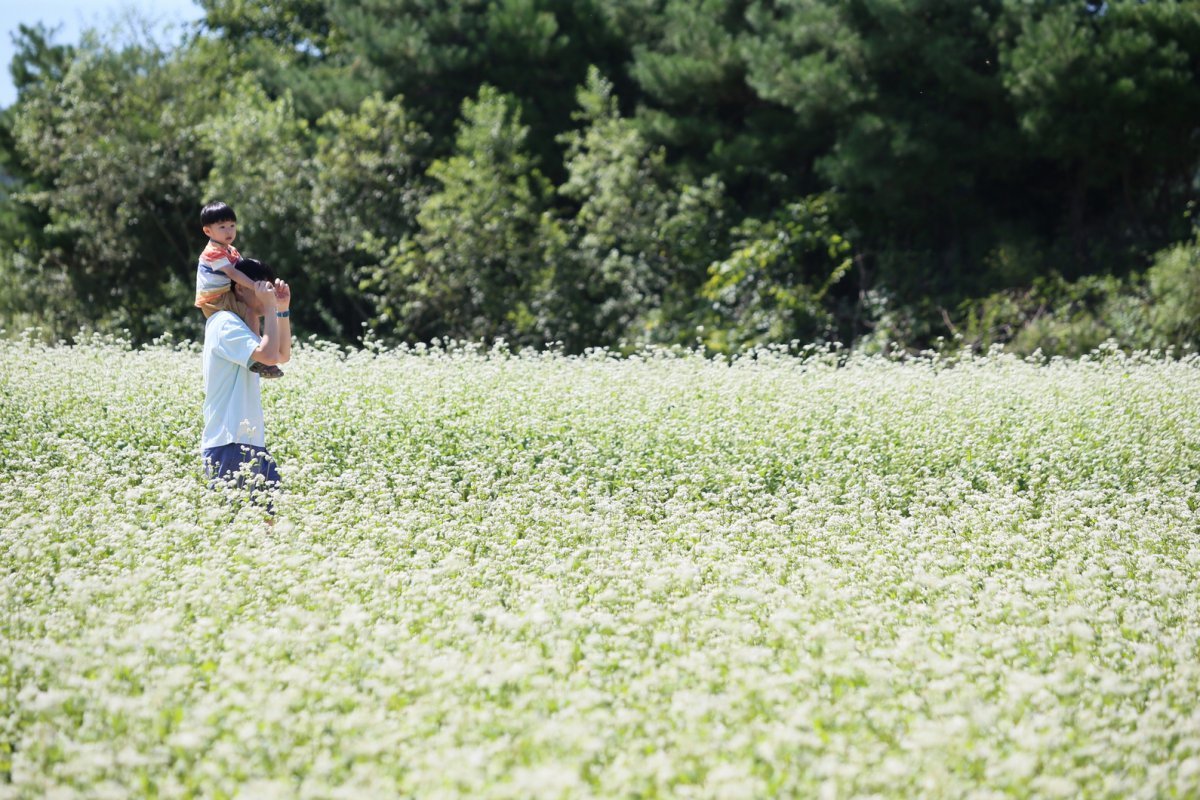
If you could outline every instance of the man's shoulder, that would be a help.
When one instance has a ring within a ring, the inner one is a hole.
[[[218,310],[207,319],[205,325],[206,338],[209,334],[219,336],[228,332],[236,332],[241,333],[243,329],[249,332],[249,328],[241,317],[229,310]]]
[[[205,326],[203,348],[203,355],[206,365],[212,365],[229,362],[237,366],[246,366],[246,362],[260,343],[260,337],[236,314],[227,310],[219,310],[207,319]]]

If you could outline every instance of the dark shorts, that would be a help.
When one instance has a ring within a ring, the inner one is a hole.
[[[234,484],[239,489],[249,488],[253,496],[265,491],[269,495],[271,490],[278,490],[282,483],[275,460],[266,448],[239,443],[233,443],[223,446],[204,449],[203,454],[206,473],[211,480],[211,487],[215,489]],[[267,500],[268,511],[274,514],[274,509],[268,495]]]

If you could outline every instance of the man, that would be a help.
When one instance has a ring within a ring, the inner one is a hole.
[[[253,290],[235,283],[230,310],[207,311],[203,351],[205,398],[203,407],[204,425],[201,445],[207,473],[213,480],[214,488],[233,479],[240,488],[249,476],[256,487],[272,489],[280,485],[280,477],[274,459],[266,448],[259,376],[250,370],[255,363],[269,366],[286,363],[290,358],[290,288],[265,265],[253,259],[242,259],[237,267],[254,282]],[[267,512],[273,516],[274,509],[268,497]]]

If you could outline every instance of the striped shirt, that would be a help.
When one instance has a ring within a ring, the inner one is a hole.
[[[223,245],[210,241],[200,256],[197,269],[197,276],[195,306],[199,307],[213,301],[231,289],[231,279],[219,270],[237,265],[241,258],[240,253],[230,245]]]

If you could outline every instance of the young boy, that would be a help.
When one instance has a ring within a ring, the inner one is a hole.
[[[206,205],[201,212],[202,231],[210,239],[198,261],[195,306],[205,311],[207,317],[217,310],[228,310],[232,284],[237,283],[250,291],[254,291],[254,283],[236,267],[241,258],[240,254],[232,245],[237,233],[237,221],[235,212],[226,203],[217,201]],[[276,366],[256,363],[250,369],[266,378],[276,378],[285,374]]]

